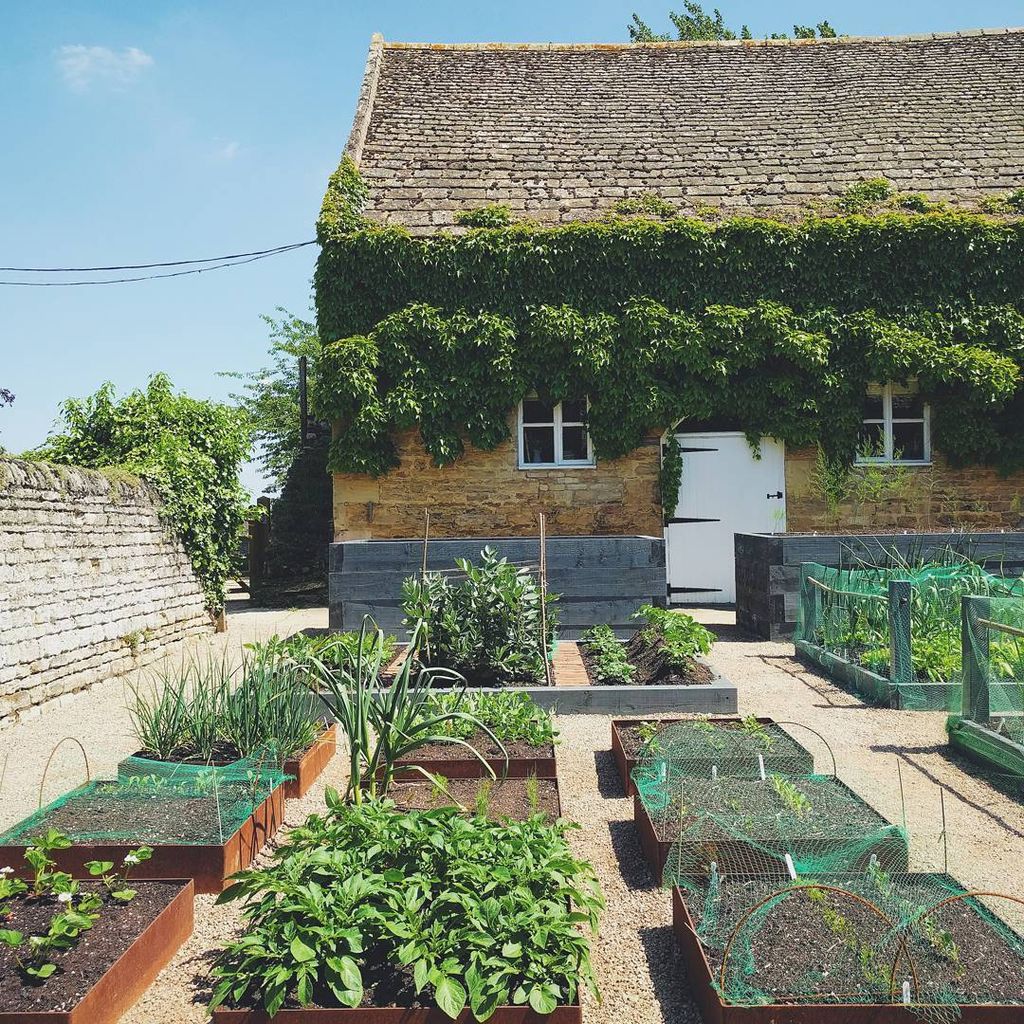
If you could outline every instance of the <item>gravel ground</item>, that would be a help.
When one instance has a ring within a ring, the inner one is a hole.
[[[943,715],[871,708],[795,662],[790,645],[745,640],[735,635],[732,613],[708,609],[694,614],[721,634],[710,662],[740,688],[740,710],[803,723],[821,733],[836,756],[839,776],[882,813],[899,822],[906,805],[915,871],[943,868],[939,786],[945,787],[949,870],[968,886],[1024,895],[1024,805],[1003,795],[946,752]],[[684,973],[671,936],[669,895],[656,887],[644,863],[631,822],[633,806],[622,795],[610,752],[609,719],[601,715],[559,718],[562,741],[557,750],[563,813],[582,827],[571,835],[576,850],[594,861],[609,904],[594,951],[595,968],[603,996],[602,1004],[586,1003],[586,1024],[690,1024],[701,1019],[689,998]],[[1,793],[0,826],[8,825],[35,808],[41,771],[56,740],[71,733],[85,744],[95,775],[111,768],[132,746],[121,681],[116,680],[68,700],[39,719],[0,732],[0,764],[5,753],[12,753]],[[197,897],[195,933],[135,1008],[122,1019],[127,1024],[205,1022],[206,976],[213,951],[234,934],[239,922],[232,907],[215,907],[211,895]],[[325,609],[286,613],[248,612],[232,615],[230,633],[213,642],[231,649],[253,638],[326,623]],[[82,780],[81,757],[66,747],[56,756],[45,786],[47,799]],[[300,802],[288,802],[286,824],[295,824],[321,806],[324,784],[344,781],[344,761],[336,756],[318,785]],[[826,767],[830,764],[824,742],[807,733],[805,743]],[[902,762],[903,800],[896,768]]]

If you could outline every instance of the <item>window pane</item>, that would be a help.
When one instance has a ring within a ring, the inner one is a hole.
[[[869,394],[864,397],[862,419],[868,420],[873,419],[882,419],[884,414],[883,411],[883,397],[879,394]]]
[[[880,458],[885,456],[883,424],[879,423],[863,423],[858,440],[858,455],[862,458]]]
[[[530,464],[551,464],[555,461],[554,440],[554,429],[552,425],[547,427],[524,427],[524,445],[523,462]]]
[[[893,439],[894,459],[908,461],[923,461],[925,457],[924,432],[924,423],[893,423]]]
[[[552,423],[554,419],[554,406],[550,403],[546,403],[536,399],[528,399],[523,401],[523,419],[524,423]]]
[[[562,459],[572,461],[585,461],[588,457],[586,431],[584,427],[563,427],[562,434],[563,444]]]
[[[585,400],[571,400],[562,402],[562,421],[569,423],[579,422],[580,423],[585,422],[586,418],[586,404]]]
[[[892,415],[894,419],[919,419],[923,417],[924,402],[920,395],[914,394],[892,394]]]

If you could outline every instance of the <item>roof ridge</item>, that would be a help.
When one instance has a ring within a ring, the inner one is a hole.
[[[900,43],[914,41],[933,41],[1024,33],[1024,26],[969,29],[956,31],[893,35],[861,36],[841,36],[825,38],[793,39],[773,39],[765,38],[722,40],[697,40],[627,43],[523,43],[487,42],[441,43],[385,41],[381,38],[383,49],[412,49],[474,51],[631,51],[641,49],[685,49],[705,47],[733,47],[838,45],[862,43]]]

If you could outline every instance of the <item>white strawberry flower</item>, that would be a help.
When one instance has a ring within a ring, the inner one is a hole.
[[[13,868],[9,866],[4,867],[0,868],[0,876],[5,876],[13,874]]]
[[[123,863],[126,865],[132,866],[136,865],[140,863],[138,856],[133,853],[129,853],[123,858]]]
[[[72,894],[68,892],[62,892],[57,895],[57,900],[61,903],[65,904],[69,904],[72,900]]]

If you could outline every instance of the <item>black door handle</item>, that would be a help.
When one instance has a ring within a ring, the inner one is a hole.
[[[773,494],[771,493],[766,494],[766,498],[770,499],[774,498],[781,499],[783,498],[783,492],[780,490]]]

